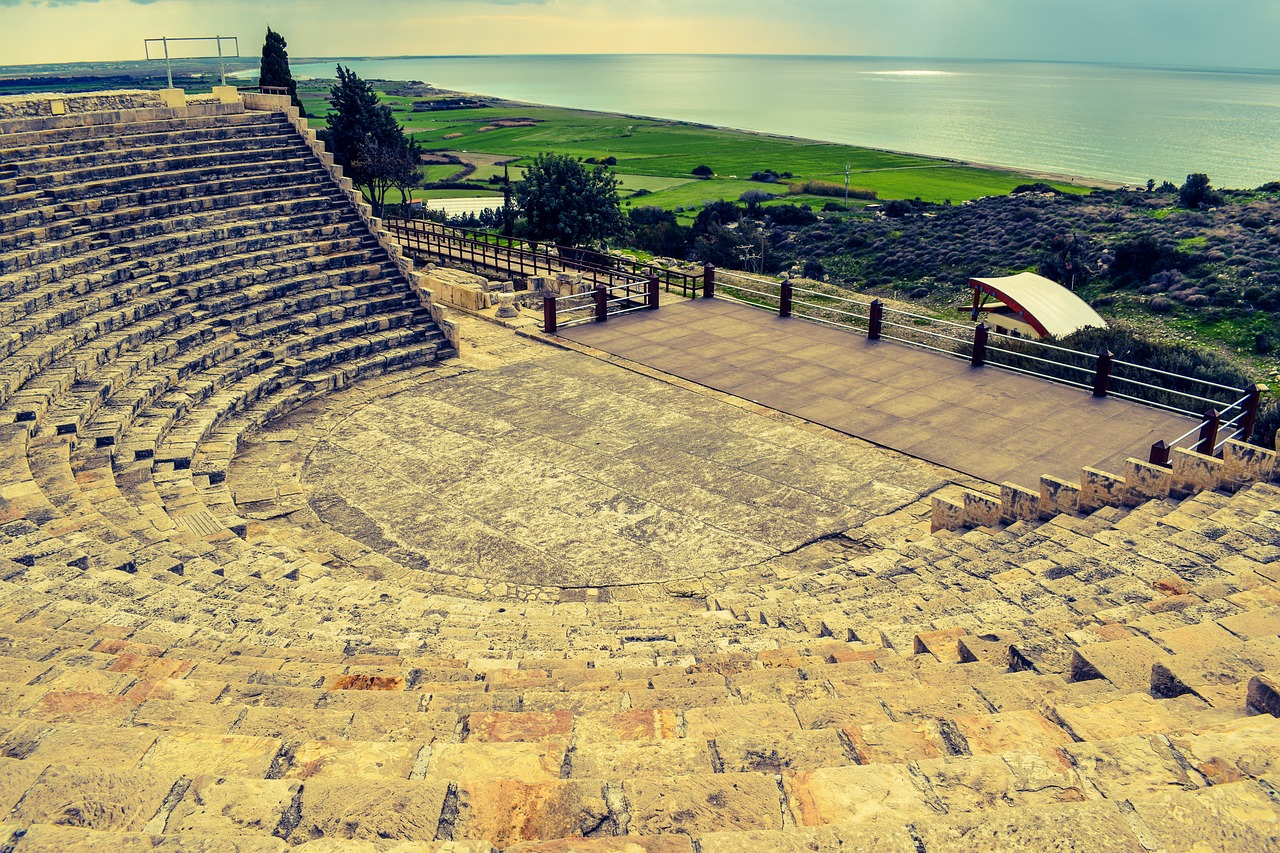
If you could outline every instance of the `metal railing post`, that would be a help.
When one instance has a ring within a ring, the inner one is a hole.
[[[793,292],[793,286],[789,278],[783,278],[781,283],[779,313],[779,317],[786,318],[791,316]]]
[[[651,275],[648,280],[647,307],[650,311],[659,309],[659,277],[656,275]]]
[[[980,323],[974,328],[973,348],[971,360],[972,365],[977,366],[982,366],[985,362],[989,331],[985,323]]]
[[[557,313],[556,296],[543,295],[544,331],[548,334],[555,334],[557,331]]]
[[[1111,375],[1113,354],[1107,349],[1097,355],[1093,391],[1093,397],[1107,397],[1109,383]]]
[[[1170,467],[1169,459],[1170,453],[1170,449],[1162,439],[1154,443],[1150,449],[1149,460],[1149,464],[1158,465],[1164,467]]]
[[[1198,441],[1194,448],[1195,452],[1205,455],[1213,456],[1217,441],[1217,437],[1221,419],[1218,411],[1213,408],[1205,412],[1199,435]]]
[[[595,303],[595,322],[602,323],[607,320],[608,302],[608,290],[603,284],[598,284],[595,288],[593,292]]]
[[[714,297],[715,283],[715,267],[709,263],[704,265],[703,276],[703,298],[709,299]]]
[[[1243,417],[1240,427],[1240,441],[1249,442],[1252,435],[1260,407],[1262,393],[1267,387],[1254,383],[1247,388],[1248,394],[1243,404]]]
[[[883,316],[883,305],[880,299],[875,299],[870,303],[868,321],[868,340],[879,340],[881,336]]]

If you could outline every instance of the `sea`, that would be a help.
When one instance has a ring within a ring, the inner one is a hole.
[[[859,57],[690,55],[535,55],[355,58],[293,63],[297,78],[333,78],[338,61],[366,79],[417,80],[442,88],[525,102],[677,120],[1136,185],[1151,179],[1181,184],[1191,172],[1207,173],[1216,188],[1252,188],[1280,178],[1280,70],[1158,67],[1082,63]]]

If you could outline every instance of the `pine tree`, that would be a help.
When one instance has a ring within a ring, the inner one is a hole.
[[[402,183],[409,187],[409,179],[400,177],[408,160],[413,160],[413,170],[417,170],[417,154],[408,151],[410,144],[388,107],[379,103],[378,97],[372,86],[350,70],[337,65],[337,81],[330,89],[331,110],[328,115],[328,128],[320,134],[344,172],[362,191],[380,214],[387,190]]]
[[[291,75],[287,51],[287,43],[283,37],[268,27],[261,56],[259,87],[286,88],[292,103],[304,117],[306,113],[297,92],[297,84]]]

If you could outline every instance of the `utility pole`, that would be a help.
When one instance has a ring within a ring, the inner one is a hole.
[[[849,208],[848,201],[848,197],[851,172],[851,164],[847,161],[844,173],[844,205],[846,212]]]

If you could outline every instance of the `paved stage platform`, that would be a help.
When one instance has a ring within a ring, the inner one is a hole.
[[[583,324],[560,331],[564,337],[996,484],[1009,481],[1034,489],[1043,473],[1078,481],[1080,467],[1091,466],[1122,475],[1126,457],[1145,458],[1152,443],[1179,437],[1195,424],[1190,418],[1113,398],[1096,399],[1086,391],[991,367],[973,367],[966,361],[885,341],[870,341],[860,335],[796,318],[784,318],[722,298],[665,304],[659,311],[630,314],[601,324]]]

